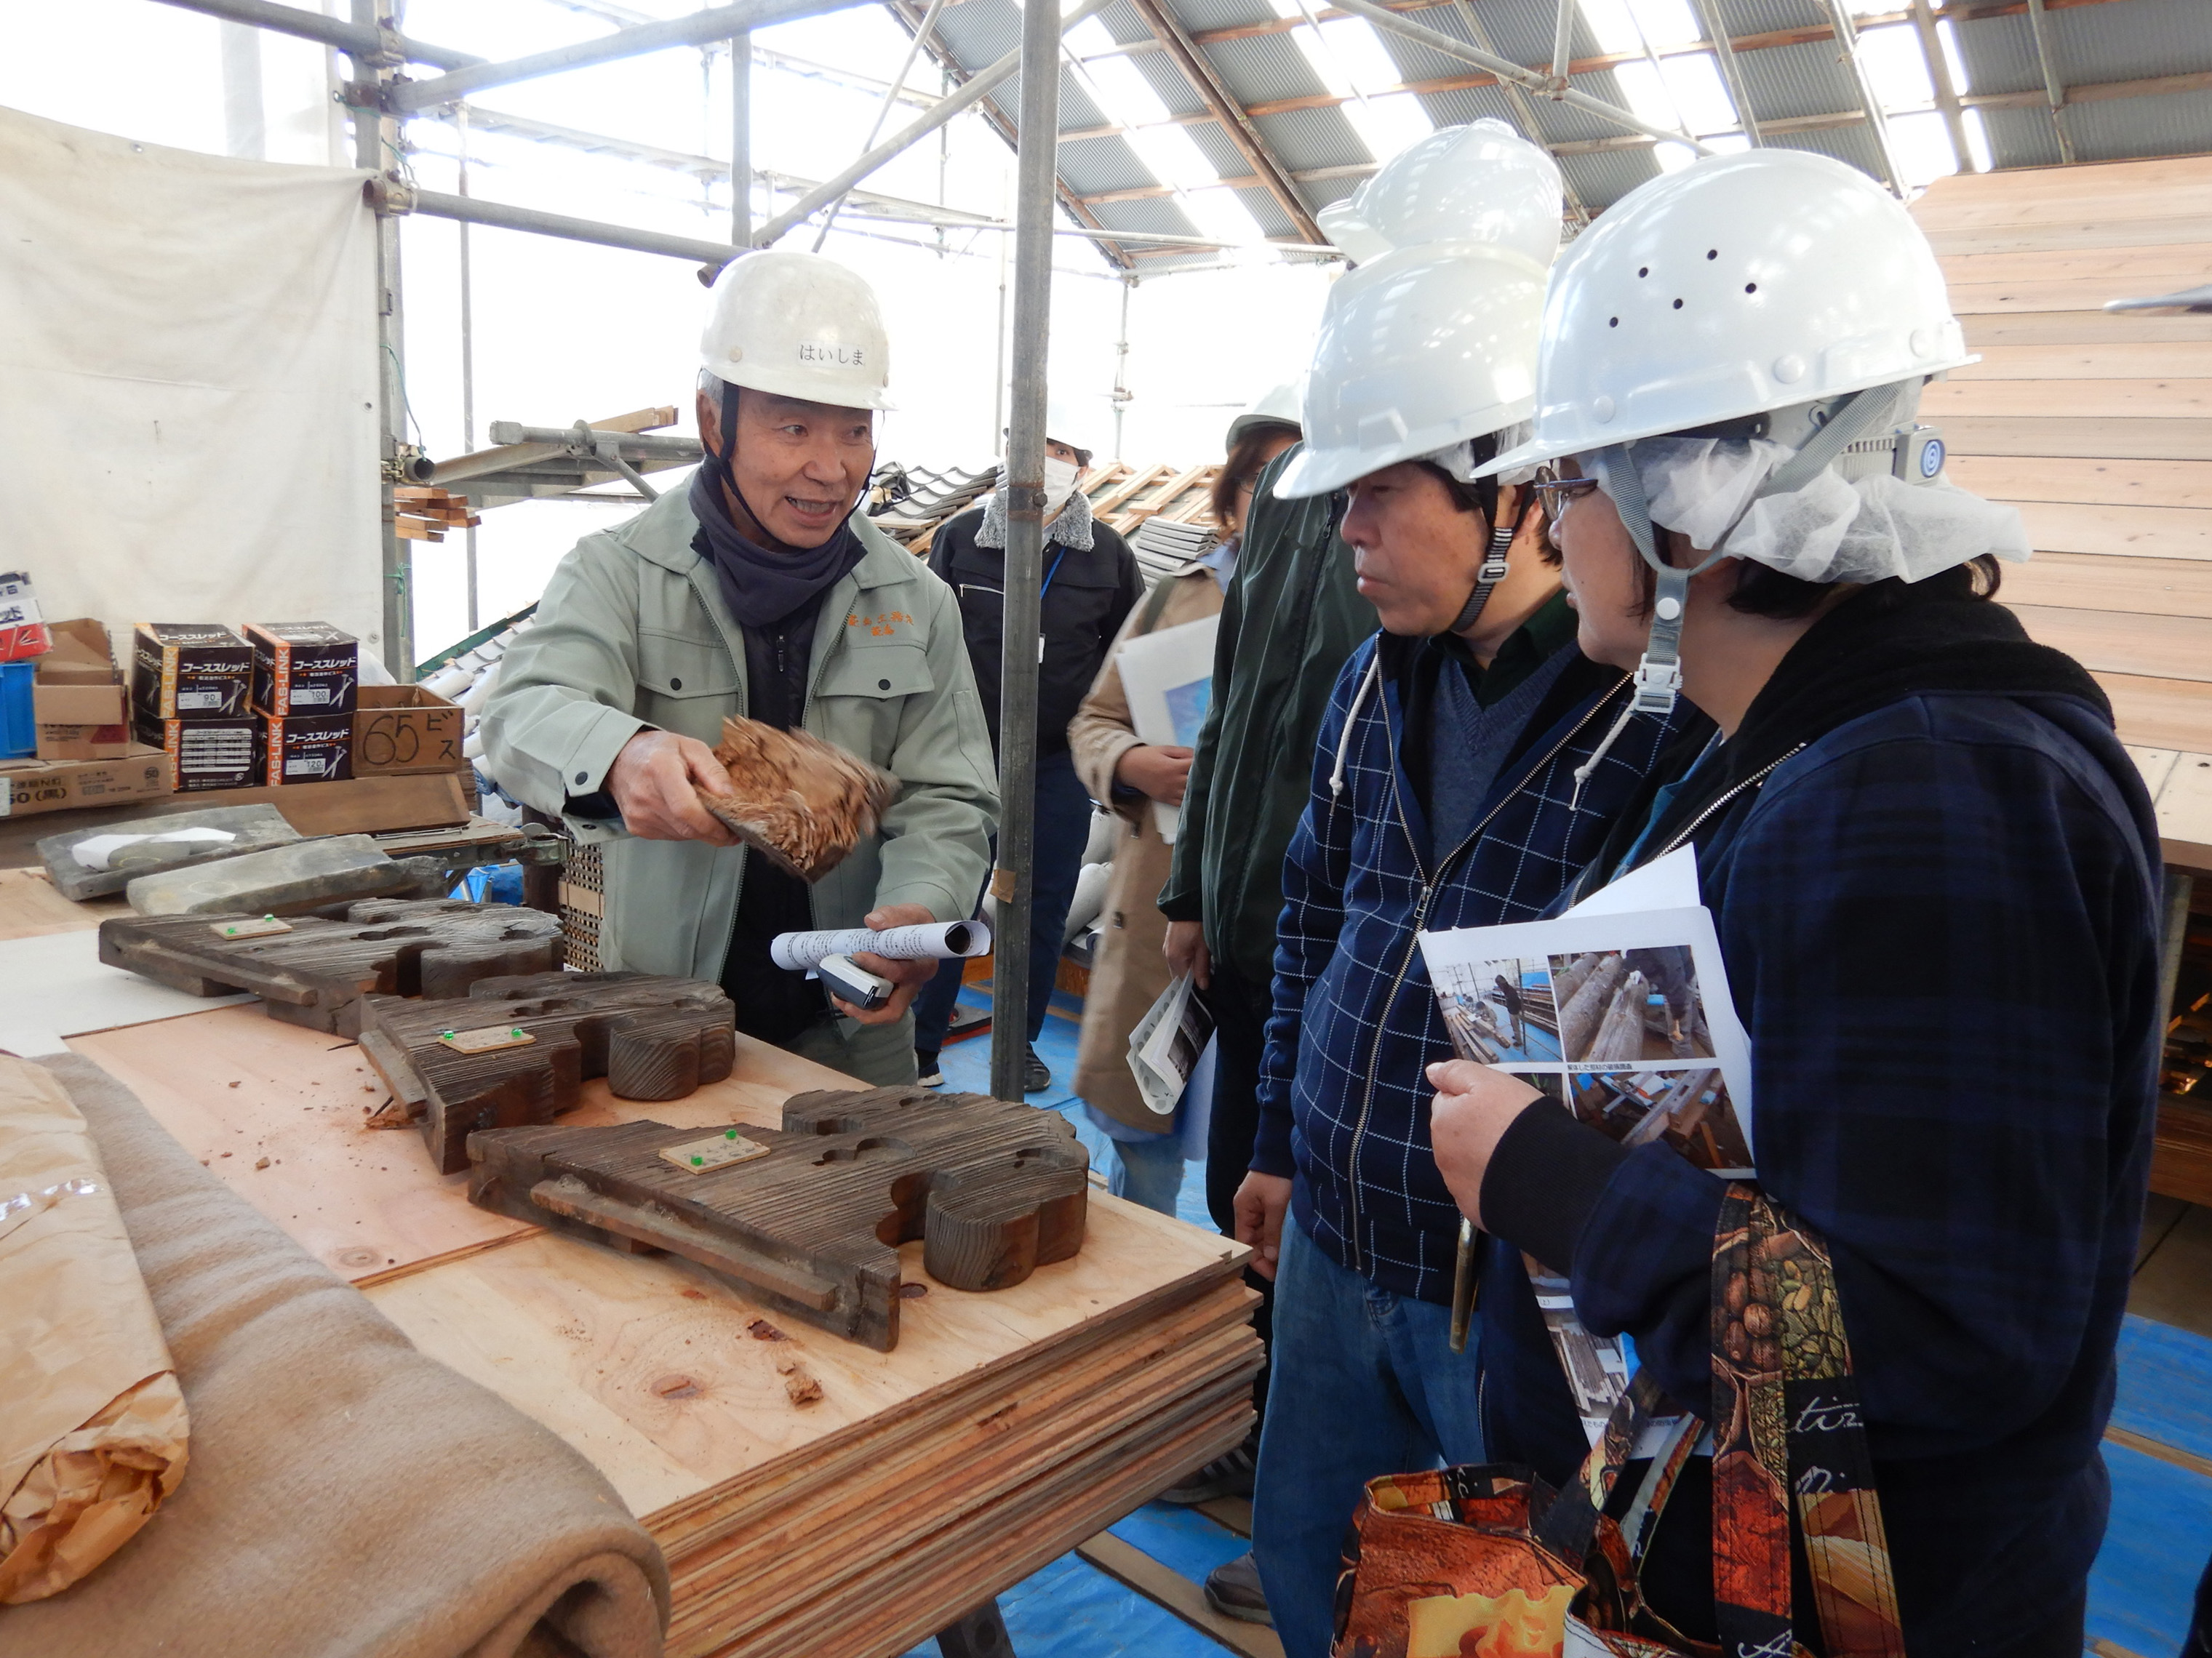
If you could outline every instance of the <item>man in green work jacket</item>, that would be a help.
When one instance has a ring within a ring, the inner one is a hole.
[[[769,250],[734,261],[717,280],[697,404],[705,459],[688,493],[669,493],[623,526],[584,538],[556,570],[531,627],[507,653],[481,729],[490,771],[513,797],[563,817],[579,841],[605,844],[606,892],[600,951],[606,966],[718,981],[736,1003],[738,1029],[879,1086],[915,1080],[910,1000],[935,963],[855,958],[896,987],[887,1005],[871,1011],[829,998],[820,983],[773,966],[768,944],[778,932],[964,920],[986,876],[998,805],[988,736],[951,590],[856,510],[874,462],[873,410],[884,407],[887,349],[875,295],[860,277],[824,257]],[[813,886],[748,852],[697,803],[697,787],[727,793],[730,781],[711,751],[729,714],[806,731],[891,772],[902,789],[878,829]]]

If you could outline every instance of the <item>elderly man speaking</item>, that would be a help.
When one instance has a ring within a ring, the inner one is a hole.
[[[886,407],[887,343],[875,295],[861,278],[829,258],[762,251],[726,266],[715,285],[696,405],[705,459],[687,494],[669,493],[623,525],[585,537],[556,568],[531,629],[512,647],[482,725],[488,762],[507,793],[565,819],[580,841],[606,842],[606,890],[601,953],[608,966],[720,981],[736,1005],[738,1029],[879,1085],[913,1082],[916,1075],[908,1004],[934,964],[858,958],[897,987],[888,1005],[870,1012],[829,998],[819,982],[775,967],[768,946],[775,933],[817,927],[886,926],[966,918],[986,875],[997,805],[989,738],[951,589],[856,510],[874,462],[874,410]],[[697,788],[727,793],[730,779],[711,752],[726,714],[806,731],[890,772],[902,788],[878,829],[812,887],[747,849],[698,803]]]

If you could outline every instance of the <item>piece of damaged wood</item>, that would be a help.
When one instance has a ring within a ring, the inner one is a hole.
[[[734,791],[727,796],[701,791],[701,805],[748,846],[757,848],[782,867],[811,884],[837,866],[861,839],[875,832],[882,814],[897,799],[901,784],[888,773],[803,730],[785,731],[748,719],[727,718],[714,756],[728,769]]]
[[[343,1036],[358,1035],[360,1003],[366,995],[461,997],[478,978],[546,971],[559,966],[562,947],[557,918],[517,907],[442,900],[370,899],[351,903],[343,921],[310,915],[290,918],[287,931],[252,937],[225,938],[223,926],[248,917],[199,915],[117,918],[100,923],[99,960],[196,995],[214,996],[242,990],[260,995],[270,1017]]]
[[[1023,1282],[1037,1266],[1073,1257],[1081,1247],[1087,1211],[1087,1157],[1066,1117],[975,1095],[890,1088],[799,1095],[785,1104],[782,1130],[749,1129],[746,1137],[769,1148],[764,1155],[714,1166],[686,1167],[661,1155],[698,1133],[647,1121],[609,1127],[483,1129],[467,1138],[472,1203],[617,1248],[664,1250],[706,1266],[780,1310],[884,1352],[897,1343],[900,1272],[896,1245],[920,1237],[928,1275],[957,1290],[995,1291]]]
[[[481,978],[459,999],[413,1001],[380,995],[367,998],[359,1021],[362,1052],[423,1134],[434,1165],[444,1175],[469,1167],[468,1137],[481,1131],[546,1123],[577,1104],[582,1081],[604,1075],[619,1099],[673,1101],[730,1075],[735,1055],[734,1006],[719,987],[708,982],[637,973],[584,974],[555,971]],[[527,1037],[487,1048],[448,1039],[484,1028]],[[690,1140],[699,1130],[670,1131]]]

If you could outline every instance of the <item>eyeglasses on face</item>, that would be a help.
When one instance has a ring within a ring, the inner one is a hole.
[[[1560,477],[1553,468],[1540,468],[1532,487],[1541,493],[1548,511],[1555,514],[1567,504],[1583,498],[1599,487],[1597,479],[1582,477]]]

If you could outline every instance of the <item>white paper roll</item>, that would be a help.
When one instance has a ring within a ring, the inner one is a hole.
[[[780,933],[771,942],[771,959],[777,967],[788,970],[811,970],[827,956],[870,953],[893,960],[961,958],[982,956],[992,947],[989,930],[982,922],[972,920],[902,927],[878,931],[864,928]]]

